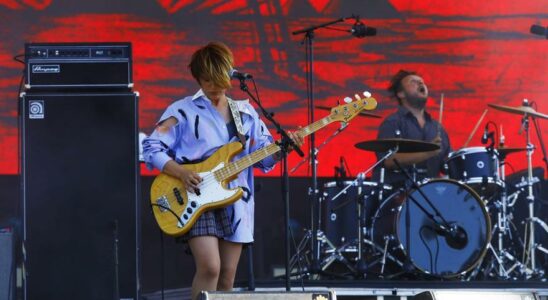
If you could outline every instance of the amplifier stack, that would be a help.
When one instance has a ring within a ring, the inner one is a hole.
[[[140,241],[140,165],[138,159],[138,93],[133,91],[131,43],[34,43],[25,45],[25,91],[20,98],[21,179],[23,208],[23,249],[25,249],[23,283],[24,299],[139,299]]]

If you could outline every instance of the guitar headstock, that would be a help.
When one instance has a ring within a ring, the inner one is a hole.
[[[375,98],[373,98],[369,92],[364,92],[363,97],[355,93],[355,100],[347,96],[345,99],[346,104],[340,105],[331,109],[330,118],[335,121],[347,122],[353,118],[357,115],[363,110],[374,110],[377,106],[377,102]]]

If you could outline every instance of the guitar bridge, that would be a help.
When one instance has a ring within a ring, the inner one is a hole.
[[[157,205],[158,205],[160,212],[162,212],[162,213],[171,209],[170,206],[169,202],[166,196],[164,195],[155,200]]]

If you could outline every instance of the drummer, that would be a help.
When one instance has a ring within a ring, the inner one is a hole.
[[[432,151],[411,153],[397,153],[389,158],[384,163],[385,170],[384,183],[392,186],[394,190],[401,188],[407,188],[411,185],[407,178],[398,168],[394,161],[397,160],[401,166],[405,167],[412,176],[416,176],[417,181],[427,178],[439,177],[443,169],[444,161],[450,151],[450,145],[449,138],[445,130],[439,122],[433,119],[426,109],[428,94],[428,89],[422,77],[415,72],[400,70],[392,77],[388,90],[392,98],[398,101],[399,106],[397,111],[385,118],[379,127],[378,138],[399,138],[431,142],[439,145],[440,149]],[[376,170],[375,177],[378,181],[380,172]],[[378,158],[382,157],[384,153],[377,153]]]

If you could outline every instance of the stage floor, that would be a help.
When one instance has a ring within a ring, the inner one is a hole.
[[[381,300],[388,299],[395,300],[412,299],[413,296],[426,291],[435,291],[439,290],[463,292],[467,291],[490,292],[520,293],[524,292],[536,294],[540,300],[548,300],[548,283],[540,281],[477,281],[473,282],[453,281],[391,281],[369,280],[306,280],[302,281],[290,281],[290,292],[320,292],[333,291],[337,299],[364,299]],[[259,295],[266,293],[272,293],[281,294],[287,291],[285,280],[255,281],[255,290],[250,292]],[[190,287],[177,289],[165,290],[163,300],[190,299]],[[162,300],[161,290],[141,295],[143,300]],[[234,289],[234,293],[250,293],[247,282],[237,282]]]

